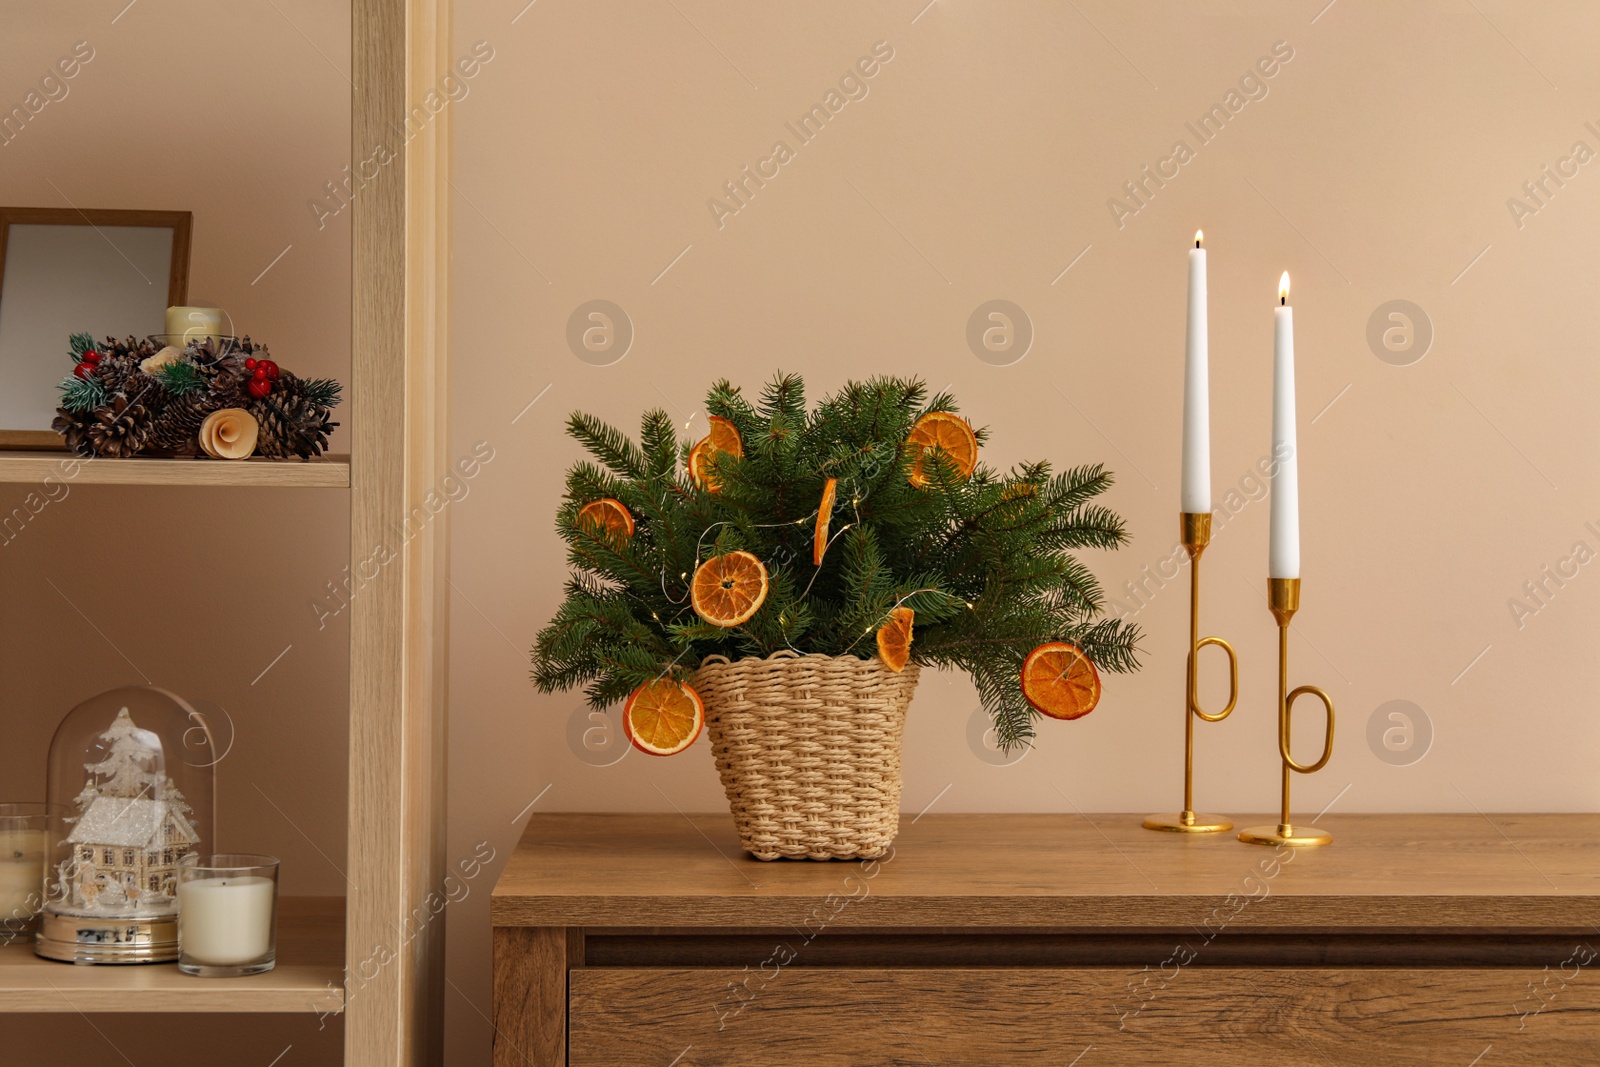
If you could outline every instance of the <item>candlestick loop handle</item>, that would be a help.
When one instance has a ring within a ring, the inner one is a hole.
[[[1212,723],[1221,721],[1229,716],[1234,709],[1238,698],[1238,665],[1235,651],[1229,642],[1217,636],[1209,636],[1199,640],[1189,655],[1189,686],[1188,701],[1189,709],[1201,720]],[[1230,689],[1227,704],[1221,712],[1209,713],[1200,707],[1198,700],[1198,654],[1200,649],[1212,644],[1223,649],[1229,661],[1230,679]]]
[[[1280,753],[1285,765],[1290,769],[1301,774],[1309,774],[1320,770],[1326,765],[1332,754],[1335,724],[1335,711],[1330,696],[1320,687],[1306,684],[1290,692],[1285,700],[1282,729],[1280,733]],[[1312,695],[1321,701],[1326,711],[1326,722],[1324,750],[1321,756],[1315,763],[1308,766],[1296,762],[1290,752],[1290,726],[1292,718],[1292,706],[1295,700],[1304,695]]]

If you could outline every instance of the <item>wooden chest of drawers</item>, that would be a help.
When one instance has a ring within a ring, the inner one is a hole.
[[[1292,852],[1242,845],[1230,835],[1186,839],[1144,831],[1133,816],[930,815],[904,827],[891,855],[871,863],[758,863],[740,854],[727,816],[555,815],[535,818],[494,893],[496,1064],[580,1067],[923,1064],[1112,1065],[1548,1065],[1600,1065],[1600,815],[1354,815],[1324,819],[1337,841],[1327,849]]]

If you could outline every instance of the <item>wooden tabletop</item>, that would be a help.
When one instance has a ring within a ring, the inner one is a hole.
[[[892,855],[876,862],[755,861],[740,851],[729,814],[535,814],[492,894],[491,916],[495,926],[573,926],[633,928],[785,927],[826,916],[828,927],[1139,928],[1175,928],[1214,922],[1221,906],[1231,928],[1595,931],[1600,928],[1600,814],[1328,815],[1317,823],[1336,838],[1332,846],[1294,851],[1242,844],[1233,833],[1185,836],[1144,830],[1135,815],[979,814],[905,817]],[[1274,822],[1273,816],[1235,816],[1239,827]]]

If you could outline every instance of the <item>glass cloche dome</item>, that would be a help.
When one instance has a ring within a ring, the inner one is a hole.
[[[46,793],[52,806],[43,907],[35,951],[46,958],[82,963],[137,963],[177,959],[177,870],[186,854],[209,851],[213,845],[215,756],[207,717],[176,695],[155,687],[128,687],[105,692],[78,705],[60,722],[50,746]]]

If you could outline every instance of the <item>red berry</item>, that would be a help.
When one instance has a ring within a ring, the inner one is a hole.
[[[248,390],[251,396],[257,399],[263,398],[269,394],[271,390],[271,384],[269,380],[262,379],[249,381]]]
[[[91,364],[98,364],[104,356],[97,351],[92,349],[83,353],[81,358],[83,362]]]
[[[246,369],[253,370],[257,367],[257,361],[253,357],[245,359],[244,363]]]
[[[92,375],[95,369],[95,364],[87,361],[79,363],[75,366],[73,372],[74,376],[80,379],[86,379]]]
[[[266,360],[261,363],[267,370],[269,378],[276,379],[280,376],[279,368],[275,362],[270,360]]]
[[[265,381],[268,377],[268,373],[265,367],[261,366],[257,366],[254,370],[252,377],[254,381]]]

